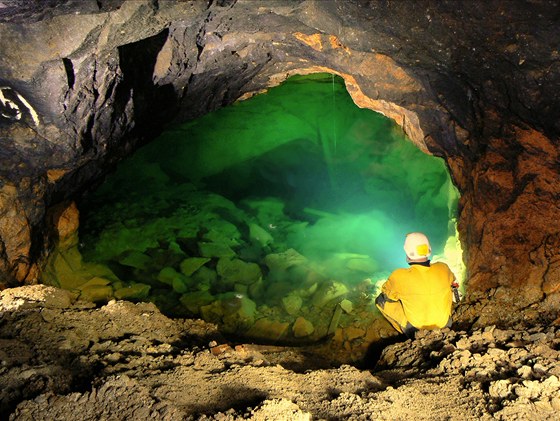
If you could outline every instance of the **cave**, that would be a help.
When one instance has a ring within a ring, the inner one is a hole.
[[[384,279],[403,263],[402,238],[418,226],[429,233],[434,255],[452,267],[460,284],[463,271],[455,224],[457,195],[442,159],[426,155],[413,144],[393,121],[377,113],[356,107],[339,76],[320,74],[292,78],[265,93],[168,130],[120,164],[98,189],[77,204],[81,211],[79,236],[73,242],[54,249],[43,272],[43,283],[75,291],[84,300],[106,302],[112,298],[151,301],[169,316],[197,317],[220,325],[222,332],[250,339],[277,343],[318,342],[352,325],[358,330],[356,315],[360,315],[361,336],[369,336],[360,346],[347,344],[358,355],[387,330],[373,302]],[[337,346],[342,347],[346,336],[340,332]]]
[[[359,111],[383,116],[391,122],[390,131],[415,152],[440,163],[457,203],[447,205],[452,214],[430,216],[446,224],[439,243],[451,236],[462,254],[464,299],[453,312],[455,330],[508,329],[528,330],[559,325],[560,300],[560,217],[559,98],[559,9],[556,0],[529,0],[516,3],[498,0],[482,3],[425,0],[407,3],[379,0],[271,1],[227,0],[192,1],[122,0],[24,2],[0,1],[0,162],[0,287],[7,296],[22,287],[45,283],[62,286],[54,263],[59,255],[76,264],[72,273],[91,283],[91,299],[101,305],[125,298],[130,284],[109,287],[90,260],[88,224],[96,225],[92,204],[128,168],[134,178],[135,162],[142,159],[148,164],[136,180],[145,188],[143,180],[166,183],[210,171],[215,160],[187,160],[187,164],[160,170],[162,163],[151,159],[167,153],[169,164],[178,152],[170,146],[180,134],[224,117],[228,111],[261,100],[290,85],[318,84],[331,89],[332,95],[322,102],[333,113],[327,125],[339,124],[335,107],[348,100]],[[289,191],[316,202],[288,209],[289,217],[312,226],[340,210],[316,206],[322,199],[304,169],[322,171],[321,181],[332,186],[341,181],[335,172],[347,169],[331,163],[334,145],[342,151],[347,142],[310,121],[282,145],[274,144],[274,153],[289,155],[294,160],[311,153],[307,166],[273,165],[275,154],[257,142],[244,147],[255,163],[250,169],[230,164],[224,174],[204,174],[204,185],[219,188],[219,196],[236,201],[246,193],[238,180],[260,174],[264,190],[280,195]],[[142,257],[123,249],[110,270],[122,277],[131,271],[122,261],[141,263]],[[193,248],[193,238],[209,233],[178,236],[180,242],[164,241],[158,247],[183,253]],[[225,306],[237,307],[246,289],[226,290]],[[365,166],[375,164],[374,147],[355,151]],[[362,345],[387,338],[386,330],[380,324]],[[261,248],[272,246],[261,225],[253,226],[253,239],[264,238]],[[196,146],[213,157],[211,140]],[[185,216],[196,213],[196,204],[184,202]],[[219,211],[232,221],[238,208]],[[185,182],[183,195],[191,197],[194,186]],[[146,292],[138,281],[133,301]],[[296,118],[321,119],[299,110]],[[354,184],[342,185],[337,190],[349,194]],[[175,292],[190,293],[175,281]],[[194,297],[187,310],[201,307]],[[249,257],[256,247],[246,247],[242,252]],[[185,259],[175,258],[175,273]],[[251,238],[250,226],[245,227],[244,238]],[[231,228],[223,224],[216,236]],[[174,281],[162,275],[172,290]]]

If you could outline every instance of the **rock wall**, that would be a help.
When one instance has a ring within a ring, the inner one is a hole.
[[[168,124],[198,116],[278,84],[291,75],[327,71],[342,76],[357,105],[378,111],[396,120],[421,150],[445,158],[461,194],[459,225],[468,273],[467,302],[460,311],[464,323],[508,325],[554,319],[560,306],[558,202],[560,170],[558,163],[559,99],[553,94],[560,89],[558,3],[553,0],[511,3],[499,1],[480,3],[428,0],[406,4],[382,1],[286,1],[262,2],[226,0],[194,1],[154,1],[93,0],[38,3],[4,2],[0,8],[0,277],[2,286],[36,282],[42,263],[55,239],[48,210],[90,188],[117,162],[137,147],[153,138]]]

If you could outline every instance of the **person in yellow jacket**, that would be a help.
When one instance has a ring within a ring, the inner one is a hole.
[[[416,331],[423,329],[429,330],[451,326],[451,315],[453,299],[453,293],[452,289],[457,287],[454,274],[446,264],[441,262],[431,263],[429,259],[431,252],[429,240],[423,233],[416,232],[407,234],[404,247],[409,268],[401,268],[394,271],[383,285],[381,292],[375,301],[377,307],[395,329],[409,337],[413,337]]]

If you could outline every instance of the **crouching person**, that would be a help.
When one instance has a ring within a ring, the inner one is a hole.
[[[404,249],[409,267],[397,269],[392,273],[382,287],[382,291],[375,301],[377,307],[394,328],[408,337],[414,337],[415,332],[421,329],[431,330],[451,326],[451,315],[454,292],[457,286],[454,274],[446,264],[441,262],[434,263],[430,262],[431,249],[428,238],[422,233],[417,232],[406,235]]]

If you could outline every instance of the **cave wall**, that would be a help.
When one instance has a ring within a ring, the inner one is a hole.
[[[5,286],[37,282],[42,262],[56,238],[49,209],[68,202],[91,187],[117,162],[168,125],[196,117],[280,83],[293,74],[329,72],[342,76],[356,104],[383,113],[398,122],[421,150],[444,158],[462,195],[458,220],[467,269],[467,302],[458,310],[465,323],[509,325],[555,319],[560,305],[560,200],[558,93],[560,82],[559,2],[551,0],[512,2],[427,1],[411,2],[327,0],[323,1],[252,0],[160,1],[89,1],[14,2],[0,9],[0,283]]]

